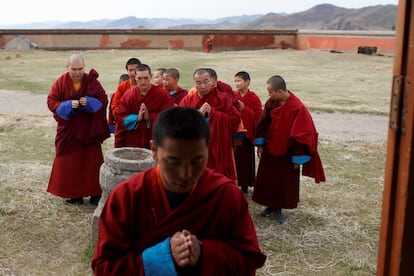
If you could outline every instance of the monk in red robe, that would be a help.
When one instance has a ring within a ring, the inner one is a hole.
[[[254,92],[249,89],[250,81],[250,76],[246,71],[241,71],[235,74],[235,84],[237,91],[234,92],[235,97],[239,104],[242,115],[242,119],[244,127],[246,130],[245,136],[241,144],[235,147],[235,157],[238,183],[245,195],[249,195],[248,188],[254,186],[255,180],[256,166],[254,142],[256,131],[256,126],[259,118],[262,112],[262,106],[260,98]]]
[[[85,65],[84,58],[79,55],[70,55],[67,64],[67,72],[60,76],[53,84],[47,98],[47,104],[57,123],[57,132],[55,141],[56,153],[47,190],[48,192],[61,197],[68,198],[67,203],[83,204],[83,197],[90,196],[90,203],[97,204],[100,198],[101,190],[99,183],[99,170],[103,160],[101,144],[109,135],[109,130],[106,118],[106,110],[108,103],[107,94],[97,79],[99,74],[93,69],[88,74],[84,72]]]
[[[119,184],[110,194],[100,217],[98,242],[92,262],[92,267],[95,275],[253,275],[264,263],[266,258],[260,250],[254,225],[249,214],[247,201],[234,182],[224,176],[206,168],[208,156],[209,128],[204,118],[198,110],[190,108],[173,107],[161,112],[155,124],[151,150],[158,165],[134,176]]]
[[[111,117],[110,118],[108,122],[111,126],[111,124],[115,125],[116,118],[118,110],[119,103],[124,94],[128,91],[131,87],[136,86],[135,74],[135,70],[137,66],[141,64],[140,60],[136,58],[130,58],[126,63],[125,67],[129,78],[119,83],[116,90],[113,94],[111,98],[110,105],[110,111],[109,113]]]
[[[208,53],[212,50],[213,46],[213,42],[211,38],[209,37],[205,40],[204,45],[206,54],[207,53]]]
[[[282,212],[282,208],[290,209],[296,208],[299,201],[300,166],[302,165],[302,174],[314,178],[316,183],[326,180],[321,160],[317,151],[318,135],[311,116],[309,112],[302,102],[291,91],[287,90],[285,80],[279,76],[272,76],[267,82],[267,90],[270,97],[265,104],[264,110],[258,123],[255,143],[258,147],[257,154],[260,159],[254,191],[252,199],[259,204],[267,206],[261,214],[263,216],[275,216],[277,222],[283,223],[286,219]]]
[[[180,106],[187,106],[199,109],[201,113],[205,116],[209,123],[211,135],[211,141],[209,147],[209,157],[207,167],[213,169],[223,174],[233,180],[237,180],[232,141],[232,135],[236,132],[241,119],[241,115],[238,109],[233,103],[231,97],[228,96],[228,93],[223,92],[212,86],[211,78],[209,73],[206,69],[200,68],[194,72],[193,77],[197,91],[198,92],[189,94],[180,101]]]
[[[180,101],[188,94],[187,90],[182,88],[179,84],[180,73],[179,73],[178,69],[174,68],[168,68],[163,74],[164,87],[169,93],[173,100],[176,105],[179,105]]]
[[[151,84],[151,70],[149,66],[145,64],[141,64],[136,69],[136,76],[137,86],[132,88],[122,97],[118,107],[118,111],[116,119],[115,136],[115,147],[134,147],[149,148],[152,137],[152,127],[159,113],[165,109],[174,106],[172,99],[164,88]]]

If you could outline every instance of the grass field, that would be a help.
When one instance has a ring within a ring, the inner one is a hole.
[[[382,194],[385,152],[385,142],[377,142],[337,139],[321,139],[319,147],[328,182],[316,186],[311,179],[304,177],[301,184],[301,201],[297,209],[285,211],[289,222],[280,226],[269,219],[258,216],[262,207],[249,200],[261,247],[268,258],[264,267],[258,270],[258,275],[375,275]],[[54,154],[55,124],[51,116],[0,114],[0,275],[90,275],[90,259],[91,219],[94,208],[88,204],[77,207],[64,205],[63,200],[45,192]],[[212,67],[216,69],[220,79],[232,83],[233,75],[240,70],[247,70],[252,76],[251,89],[257,92],[262,99],[266,100],[265,83],[269,76],[279,74],[285,77],[289,87],[300,97],[311,110],[334,113],[338,111],[384,115],[388,114],[393,58],[388,56],[367,56],[349,52],[334,54],[324,51],[265,50],[215,53],[207,55],[203,53],[161,50],[157,51],[141,50],[122,51],[84,51],[88,68],[96,68],[100,73],[100,79],[109,94],[114,91],[118,77],[124,70],[125,61],[132,56],[138,57],[154,69],[161,67],[177,67],[181,72],[181,85],[187,88],[192,87],[191,74],[198,67]],[[22,51],[0,51],[0,89],[26,90],[46,95],[53,80],[65,70],[65,61],[70,52]],[[112,147],[113,140],[109,139],[104,144],[105,151]],[[343,126],[352,131],[352,126]]]

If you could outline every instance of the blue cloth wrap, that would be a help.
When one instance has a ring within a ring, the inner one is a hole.
[[[170,249],[170,237],[161,242],[153,246],[148,248],[143,251],[142,256],[143,263],[145,275],[152,275],[156,276],[157,275],[174,276],[178,275],[175,269],[174,261]]]
[[[115,131],[115,125],[113,124],[109,124],[108,127],[109,127],[109,131],[110,133],[114,133]]]
[[[131,131],[137,128],[139,124],[138,119],[138,114],[130,114],[124,118],[124,124],[126,128],[130,131]]]
[[[237,132],[233,134],[232,137],[235,138],[244,138],[246,136],[246,132]]]
[[[61,103],[56,110],[57,115],[62,118],[66,120],[71,119],[69,118],[76,114],[76,113],[72,108],[72,100],[62,101]]]
[[[311,157],[308,155],[299,155],[295,156],[292,156],[292,163],[301,165],[306,163],[311,160]]]
[[[254,140],[254,145],[257,146],[262,146],[266,144],[266,139],[263,137],[259,137]]]

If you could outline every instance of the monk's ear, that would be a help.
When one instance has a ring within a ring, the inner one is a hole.
[[[153,140],[150,140],[150,148],[152,152],[153,159],[156,161],[158,161],[157,154],[157,152],[155,144]]]

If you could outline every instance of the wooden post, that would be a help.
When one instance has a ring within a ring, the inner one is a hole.
[[[410,0],[400,0],[398,8],[396,45],[393,74],[393,83],[391,95],[390,121],[388,135],[387,156],[384,183],[384,191],[378,256],[377,275],[383,276],[396,275],[414,275],[414,262],[412,258],[414,247],[414,155],[412,151],[414,143],[413,135],[414,121],[414,42],[414,6]]]

